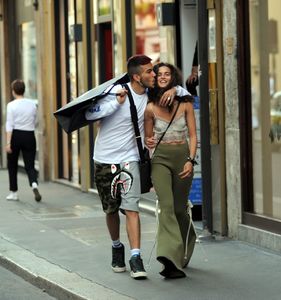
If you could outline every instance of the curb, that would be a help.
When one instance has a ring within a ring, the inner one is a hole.
[[[69,270],[64,269],[59,266],[52,263],[43,258],[37,256],[31,252],[16,245],[3,237],[0,237],[0,265],[19,276],[28,282],[54,297],[63,300],[108,300],[112,299],[119,300],[132,300],[133,298],[121,294],[111,289],[94,282],[80,275]]]

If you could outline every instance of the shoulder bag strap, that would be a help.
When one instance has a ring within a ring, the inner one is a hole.
[[[136,107],[130,89],[127,84],[123,84],[123,88],[124,86],[128,92],[128,96],[130,103],[130,105],[131,117],[134,128],[136,139],[138,149],[140,158],[140,159],[143,163],[145,160],[143,149],[142,140],[141,142],[141,137],[138,124],[138,117]]]

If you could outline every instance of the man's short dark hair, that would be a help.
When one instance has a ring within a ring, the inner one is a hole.
[[[127,66],[127,71],[130,78],[132,78],[133,75],[138,74],[141,72],[140,66],[148,64],[151,62],[151,58],[145,55],[134,55],[128,59]]]
[[[23,95],[25,91],[25,85],[23,81],[24,80],[17,79],[13,81],[11,85],[12,90],[18,95]]]

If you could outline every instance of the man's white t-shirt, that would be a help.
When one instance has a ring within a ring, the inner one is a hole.
[[[101,163],[116,164],[124,162],[139,161],[139,155],[130,110],[130,104],[128,96],[123,104],[119,104],[115,96],[109,95],[103,98],[86,113],[86,119],[97,119],[101,118],[99,126],[99,130],[95,141],[94,150],[94,160]],[[130,89],[134,100],[138,116],[138,123],[141,135],[143,140],[144,134],[144,114],[148,99],[147,94],[145,93],[140,95],[135,93],[131,87],[130,83],[127,83]],[[113,87],[110,93],[115,93],[123,87],[119,85]]]

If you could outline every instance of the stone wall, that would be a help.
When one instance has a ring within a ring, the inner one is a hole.
[[[241,222],[241,198],[240,153],[240,143],[239,112],[238,89],[237,50],[236,0],[228,0],[223,2],[223,45],[224,59],[225,105],[225,124],[226,160],[226,176],[228,227],[228,235],[231,237],[237,238],[238,232],[238,226]]]

